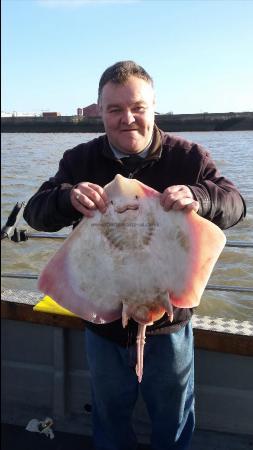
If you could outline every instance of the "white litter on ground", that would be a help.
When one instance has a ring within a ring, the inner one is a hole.
[[[47,417],[44,420],[40,421],[37,419],[31,419],[28,423],[26,427],[26,430],[30,432],[37,432],[41,434],[43,434],[51,439],[55,438],[54,437],[54,433],[52,429],[53,421],[51,418]]]

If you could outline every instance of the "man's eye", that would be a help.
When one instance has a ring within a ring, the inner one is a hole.
[[[114,109],[110,109],[109,112],[110,113],[116,113],[120,112],[120,109],[118,108],[112,108]]]
[[[133,109],[135,110],[133,111],[138,112],[144,112],[145,111],[145,107],[141,106],[139,106]]]

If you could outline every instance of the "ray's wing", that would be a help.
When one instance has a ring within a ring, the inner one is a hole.
[[[112,302],[109,297],[107,303],[101,304],[100,299],[89,298],[85,284],[96,287],[97,279],[97,274],[104,270],[109,270],[109,267],[101,267],[101,259],[99,256],[99,243],[96,239],[95,232],[88,220],[84,218],[82,222],[77,226],[61,247],[51,259],[46,266],[39,277],[38,284],[39,290],[52,298],[62,306],[77,315],[90,322],[99,323],[111,322],[121,317],[121,303],[117,298]],[[84,278],[83,286],[75,280],[83,274]],[[84,256],[82,261],[79,254],[75,255],[78,250]],[[88,254],[93,246],[93,255]],[[74,272],[78,264],[78,273]],[[90,258],[93,258],[90,266]],[[73,259],[77,260],[73,265]]]
[[[224,234],[216,225],[201,217],[197,213],[193,212],[186,213],[186,217],[188,225],[189,248],[187,254],[185,262],[186,265],[185,270],[185,282],[180,285],[180,280],[177,286],[172,287],[169,291],[172,304],[177,307],[184,308],[189,308],[198,306],[205,288],[215,265],[226,243],[226,238]]]

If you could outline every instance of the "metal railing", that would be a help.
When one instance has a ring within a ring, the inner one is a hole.
[[[207,284],[205,290],[216,291],[222,291],[242,293],[253,294],[253,287],[245,287],[230,285],[217,285]],[[69,235],[65,234],[43,233],[26,233],[27,238],[35,238],[39,239],[43,238],[52,239],[65,239]],[[29,273],[17,273],[13,272],[13,273],[2,272],[1,275],[2,278],[27,279],[34,280],[38,279],[38,275]],[[253,248],[253,243],[240,241],[227,241],[226,247],[235,248]]]
[[[68,236],[68,234],[62,234],[39,232],[28,232],[30,231],[20,229],[21,234],[23,232],[25,237],[27,238],[23,240],[28,240],[29,238],[38,239],[66,239]],[[226,247],[250,248],[253,248],[253,243],[249,242],[239,241],[232,241],[228,240],[226,243]]]
[[[242,293],[253,294],[253,288],[249,287],[244,287],[229,285],[230,286],[222,285],[217,285],[207,284],[206,289],[205,287],[206,290],[215,291],[220,291],[233,292]],[[23,279],[35,280],[39,278],[37,274],[25,273],[10,273],[2,272],[1,274],[1,278]]]
[[[5,225],[1,231],[1,240],[7,238],[12,240],[15,242],[19,242],[28,240],[29,238],[36,239],[67,239],[68,234],[55,233],[35,232],[31,232],[25,229],[19,228],[16,226],[23,212],[25,204],[24,202],[15,205]],[[253,293],[253,287],[246,287],[227,285],[217,285],[207,284],[206,290],[219,291],[223,291],[243,293]],[[34,280],[38,279],[38,275],[29,273],[10,273],[2,272],[1,275],[2,278],[6,278],[27,279]],[[253,243],[249,242],[239,241],[232,241],[228,240],[226,243],[226,247],[235,248],[253,248]]]

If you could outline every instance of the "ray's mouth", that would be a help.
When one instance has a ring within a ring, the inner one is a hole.
[[[121,214],[129,210],[138,210],[139,208],[140,207],[136,204],[128,204],[126,205],[119,207],[121,206],[119,206],[115,208],[115,211],[120,214]]]

